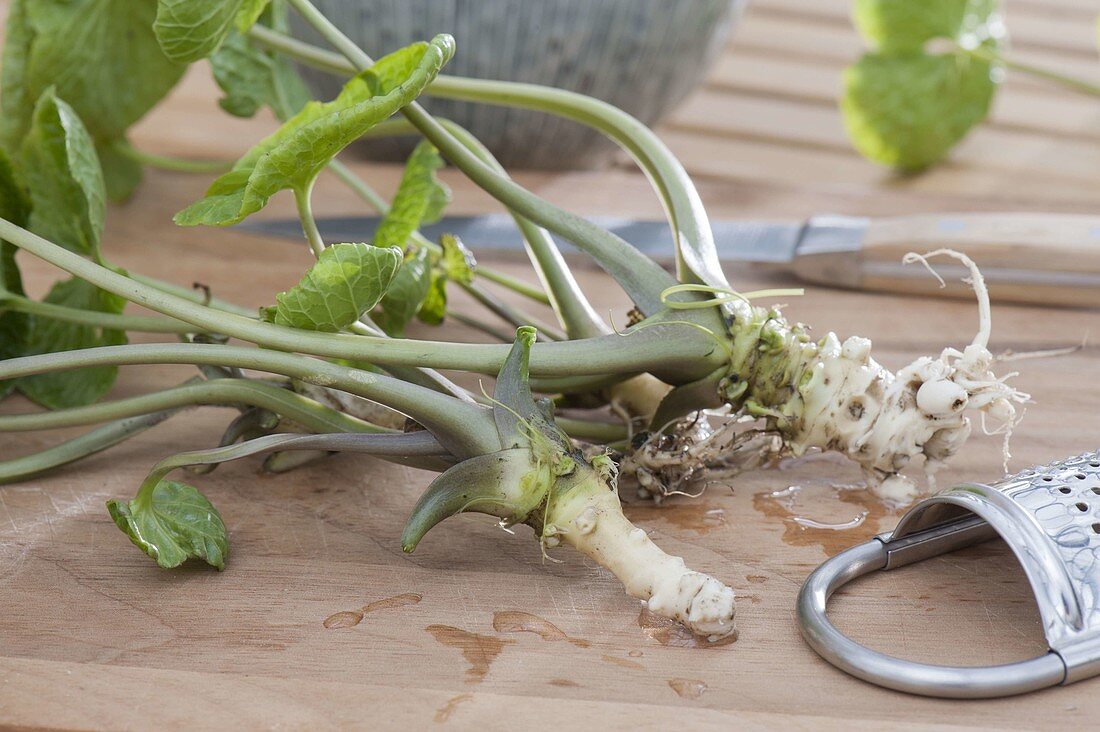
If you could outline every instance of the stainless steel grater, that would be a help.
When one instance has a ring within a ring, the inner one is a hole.
[[[803,637],[819,655],[848,673],[870,682],[905,692],[939,697],[974,698],[1005,696],[1077,681],[1100,673],[1100,454],[1100,450],[1046,466],[1031,468],[989,485],[963,483],[920,502],[903,516],[894,530],[830,558],[808,577],[799,595],[797,609]],[[837,588],[869,572],[895,568],[1000,536],[1021,563],[1035,595],[1049,648],[1048,653],[1026,661],[990,667],[948,667],[911,662],[873,651],[842,635],[826,618],[826,602]]]

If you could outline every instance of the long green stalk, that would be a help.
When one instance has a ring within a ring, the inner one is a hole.
[[[74,462],[114,446],[161,423],[182,409],[174,408],[119,420],[92,430],[85,434],[34,454],[6,461],[0,462],[0,485],[25,480],[57,467]]]
[[[499,438],[489,411],[435,391],[380,374],[376,374],[313,358],[262,349],[232,346],[183,343],[111,346],[15,358],[0,362],[0,379],[94,366],[114,365],[165,364],[217,365],[262,371],[299,379],[312,384],[334,388],[379,402],[411,416],[435,434],[442,444],[458,456],[481,454],[499,449]]]
[[[325,248],[325,244],[319,230],[312,212],[311,198],[312,184],[307,190],[295,190],[294,195],[300,221],[309,246],[315,257],[320,257]]]
[[[592,307],[549,232],[514,211],[510,212],[524,240],[531,262],[545,289],[550,295],[550,304],[571,339],[595,337],[609,333],[610,329]],[[507,173],[488,149],[468,131],[449,120],[441,119],[439,123],[484,163],[500,175],[507,177]],[[403,123],[412,128],[410,121],[395,120],[387,124]]]
[[[548,325],[530,314],[505,302],[476,283],[461,283],[461,288],[477,301],[514,328],[529,325],[537,328],[542,340],[551,340],[558,341],[566,339],[566,335],[553,326]]]
[[[202,380],[147,394],[67,409],[12,415],[0,415],[0,432],[45,430],[93,424],[190,406],[246,406],[266,409],[316,432],[349,432],[382,433],[394,431],[362,420],[275,385],[251,379],[224,378],[211,380]]]
[[[141,164],[172,171],[190,173],[222,173],[228,171],[232,166],[231,162],[216,160],[192,160],[156,154],[134,148],[131,144],[122,140],[114,142],[113,147],[115,151]]]
[[[989,48],[982,46],[972,48],[959,48],[964,52],[972,56],[1001,65],[1009,69],[1051,82],[1073,91],[1095,97],[1100,97],[1100,85],[1033,65],[1015,61]]]
[[[11,293],[0,293],[0,310],[4,309],[16,311],[49,319],[89,326],[121,331],[186,335],[201,332],[195,326],[175,319],[156,316],[129,315],[77,309],[51,303],[38,301]]]
[[[423,432],[379,434],[347,433],[308,435],[285,433],[262,436],[242,443],[178,454],[162,460],[154,467],[146,481],[154,486],[170,472],[181,467],[204,465],[214,465],[251,456],[287,450],[350,452],[380,456],[423,457],[447,457],[447,453],[430,434]]]
[[[97,286],[150,309],[209,330],[269,348],[385,365],[416,366],[496,373],[511,348],[504,344],[460,344],[302,331],[257,320],[210,308],[145,284],[101,266],[0,218],[0,238]],[[539,377],[578,376],[578,370],[598,374],[652,372],[675,383],[700,378],[715,369],[724,358],[714,338],[696,327],[678,322],[651,325],[624,337],[616,335],[581,340],[538,344],[531,351],[531,374]]]

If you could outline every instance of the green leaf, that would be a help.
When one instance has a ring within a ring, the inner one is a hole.
[[[236,30],[240,33],[246,33],[259,19],[271,2],[271,0],[242,0],[240,9],[235,19]]]
[[[996,86],[990,63],[961,53],[932,56],[919,53],[901,56],[868,54],[845,72],[841,106],[849,136],[860,153],[874,161],[906,171],[920,170],[942,159],[967,132],[987,116]]]
[[[386,333],[395,337],[402,337],[406,326],[420,310],[428,295],[432,284],[432,270],[429,251],[421,248],[408,253],[395,279],[381,300],[381,311],[376,320]]]
[[[448,279],[447,273],[438,269],[432,269],[430,283],[426,297],[417,312],[417,317],[420,321],[430,325],[440,325],[444,321],[447,308],[446,284]]]
[[[443,249],[442,264],[444,270],[450,279],[465,284],[471,284],[475,278],[476,266],[476,260],[473,254],[456,236],[445,234],[440,237],[440,243]]]
[[[142,490],[131,502],[107,501],[107,507],[115,523],[132,541],[163,568],[175,568],[190,558],[202,559],[219,570],[224,569],[229,550],[226,527],[218,511],[204,495],[191,485],[161,479],[151,491]]]
[[[22,186],[6,153],[0,148],[0,217],[19,225],[25,225],[29,204]],[[0,360],[23,355],[29,331],[29,320],[23,312],[5,311],[0,298]],[[16,247],[0,239],[0,290],[19,295],[24,294],[21,276],[15,260]],[[13,380],[0,381],[0,398],[6,396],[16,384]]]
[[[965,47],[973,47],[1000,33],[996,0],[886,0],[856,0],[853,9],[853,18],[856,26],[865,39],[880,52],[899,53],[910,53],[922,50],[927,41],[936,38],[945,38],[958,41]]]
[[[52,88],[46,90],[36,105],[31,127],[24,139],[22,147],[22,165],[32,204],[28,228],[43,237],[77,253],[88,255],[97,255],[105,216],[105,187],[99,162],[92,139],[74,110],[55,95]]]
[[[48,409],[59,409],[86,405],[93,403],[103,396],[113,385],[117,376],[117,367],[107,366],[80,369],[76,371],[40,374],[19,379],[18,388],[29,398]],[[45,318],[31,318],[31,334],[25,351],[29,354],[41,354],[101,346],[126,344],[127,340],[124,332],[69,323]],[[83,280],[74,278],[55,285],[45,299],[46,302],[83,310],[110,313],[121,313],[125,306],[125,300],[102,290]]]
[[[215,80],[225,94],[218,104],[228,113],[242,117],[251,117],[263,106],[270,107],[278,118],[285,121],[302,109],[310,100],[310,92],[291,62],[281,55],[258,48],[244,35],[234,32],[226,40],[218,51],[210,57],[210,62]]]
[[[0,217],[18,225],[23,225],[29,215],[31,204],[26,192],[24,183],[20,180],[11,159],[4,150],[0,147]]]
[[[158,0],[156,17],[153,27],[160,46],[166,56],[176,62],[189,63],[206,57],[216,50],[234,26],[234,22],[242,6],[242,0]]]
[[[401,265],[402,253],[400,249],[376,247],[366,243],[342,243],[326,248],[300,282],[291,289],[276,296],[277,306],[265,310],[266,318],[277,324],[313,331],[337,332],[349,326],[376,305],[393,282]]]
[[[27,67],[34,35],[28,18],[26,4],[31,0],[14,0],[9,9],[5,29],[5,39],[0,70],[0,126],[0,144],[12,150],[17,150],[32,113],[36,96],[29,95],[26,83]]]
[[[99,145],[120,138],[131,125],[147,113],[178,81],[186,67],[169,60],[160,49],[152,28],[157,8],[156,0],[14,0],[11,7],[2,81],[3,141],[9,150],[17,148],[30,125],[34,103],[48,87],[55,85],[57,96],[68,101]]]
[[[450,189],[436,178],[436,172],[445,164],[435,147],[423,140],[408,157],[402,179],[389,210],[380,223],[375,233],[374,242],[377,246],[398,246],[404,248],[412,234],[424,223],[431,223],[439,219],[450,200]]]
[[[307,190],[317,176],[341,150],[371,128],[414,100],[434,78],[453,53],[453,38],[438,35],[430,44],[415,44],[384,57],[375,66],[352,79],[336,99],[329,103],[310,102],[278,130],[249,151],[236,165],[234,170],[216,180],[205,197],[178,214],[175,219],[179,225],[231,225],[262,209],[273,194],[286,189]]]

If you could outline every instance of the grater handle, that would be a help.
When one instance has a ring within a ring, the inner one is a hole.
[[[908,693],[946,698],[990,698],[1019,694],[1061,684],[1067,677],[1066,665],[1057,653],[1051,652],[1027,661],[988,667],[957,667],[922,664],[886,655],[859,644],[842,634],[827,618],[826,607],[829,598],[838,588],[863,575],[887,568],[888,556],[885,543],[876,538],[866,543],[847,550],[829,559],[810,575],[800,592],[797,603],[797,615],[804,639],[823,658],[847,673],[872,683]]]

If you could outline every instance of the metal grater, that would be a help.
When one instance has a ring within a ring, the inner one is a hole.
[[[903,516],[894,530],[843,552],[825,562],[808,577],[798,597],[798,616],[804,638],[819,655],[848,673],[878,685],[921,695],[960,698],[983,698],[1012,695],[1061,684],[1068,684],[1100,673],[1100,455],[1100,450],[1042,467],[1031,468],[992,484],[960,484],[918,503]],[[1049,649],[1048,653],[1026,661],[990,667],[948,667],[911,662],[873,651],[842,635],[826,618],[826,602],[837,588],[869,572],[895,568],[999,536],[1007,542],[1021,564],[1035,594]]]

